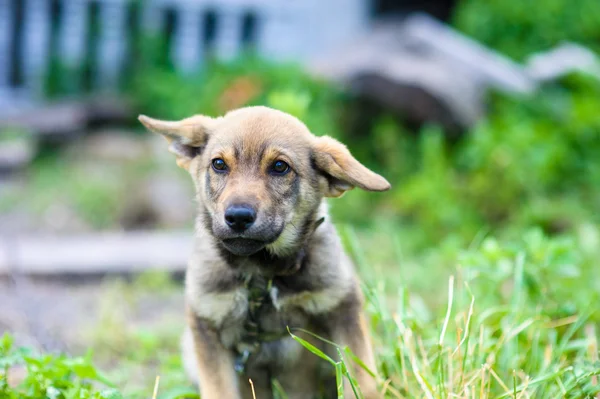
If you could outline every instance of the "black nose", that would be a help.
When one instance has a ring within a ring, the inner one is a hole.
[[[255,210],[251,207],[247,205],[231,205],[226,209],[225,214],[225,220],[228,226],[233,230],[237,232],[242,232],[246,230],[253,224],[256,219],[256,214]]]

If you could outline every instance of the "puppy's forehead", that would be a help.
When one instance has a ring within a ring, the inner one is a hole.
[[[258,152],[266,146],[273,146],[287,148],[293,151],[307,145],[310,141],[314,137],[303,123],[291,115],[272,109],[264,107],[251,107],[230,112],[224,116],[214,131],[216,141],[224,145],[232,145],[238,147],[243,147],[243,152]]]

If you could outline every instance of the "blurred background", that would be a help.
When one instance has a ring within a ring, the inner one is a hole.
[[[178,337],[183,324],[181,280],[190,248],[195,208],[190,177],[177,167],[163,140],[144,131],[135,119],[140,112],[160,119],[177,119],[200,113],[215,116],[245,105],[267,105],[300,117],[316,135],[329,134],[346,143],[356,158],[391,181],[393,190],[382,194],[354,191],[330,203],[332,215],[367,284],[396,299],[401,287],[409,287],[412,304],[425,321],[445,306],[445,288],[449,274],[468,276],[465,267],[487,276],[486,284],[470,284],[501,302],[503,285],[517,266],[501,261],[517,252],[526,254],[531,307],[539,310],[539,303],[562,317],[573,315],[599,298],[600,278],[596,274],[600,252],[600,8],[598,0],[343,0],[286,2],[271,0],[0,0],[0,331],[10,331],[18,342],[47,350],[80,354],[91,348],[120,388],[127,392],[148,392],[148,379],[159,373],[168,374],[167,386],[185,385],[178,358]]]

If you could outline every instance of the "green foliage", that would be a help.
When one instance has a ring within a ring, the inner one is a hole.
[[[31,142],[32,140],[31,134],[27,130],[10,128],[4,128],[0,130],[0,144],[18,142],[24,141],[27,142]]]
[[[592,377],[600,374],[597,325],[600,315],[595,305],[599,298],[599,281],[595,277],[598,255],[598,228],[591,228],[576,236],[562,236],[550,238],[537,229],[526,231],[519,239],[505,240],[489,237],[465,250],[448,251],[447,243],[440,243],[440,249],[432,250],[453,264],[446,273],[455,277],[449,278],[447,293],[440,293],[440,281],[427,281],[428,286],[419,289],[412,279],[423,282],[423,275],[440,276],[438,257],[406,255],[402,241],[375,234],[378,247],[360,246],[355,240],[353,251],[361,253],[357,258],[369,283],[366,290],[382,380],[387,381],[388,397],[468,398],[537,397],[592,398],[600,392],[600,386],[594,383]],[[394,278],[390,273],[390,264],[380,269],[372,263],[380,252],[404,254]]]
[[[159,118],[170,119],[177,119],[198,113],[216,116],[239,107],[253,105],[268,105],[276,107],[299,117],[317,134],[331,134],[337,127],[335,115],[340,95],[337,91],[322,82],[316,81],[295,65],[275,65],[248,55],[229,63],[207,62],[202,71],[193,76],[182,76],[167,69],[146,68],[135,77],[130,92],[141,110],[145,113]]]
[[[14,348],[12,338],[8,335],[4,335],[0,340],[0,397],[10,399],[119,399],[123,397],[96,369],[92,364],[90,356],[71,358],[62,355],[36,354],[29,350],[21,348]],[[18,366],[25,367],[27,376],[16,386],[9,384],[10,373]],[[98,388],[99,385],[106,388]]]
[[[108,280],[104,283],[98,306],[97,322],[81,333],[84,343],[94,350],[96,360],[100,366],[107,367],[107,375],[114,384],[119,387],[127,398],[135,399],[143,397],[151,397],[156,377],[160,377],[158,399],[187,399],[198,398],[183,371],[180,342],[184,324],[182,309],[182,287],[175,284],[170,275],[165,272],[153,271],[137,275],[133,281],[128,282],[121,278]]]
[[[475,295],[486,298],[490,306],[494,303],[512,303],[515,311],[542,314],[546,317],[557,318],[571,316],[578,309],[580,314],[591,312],[598,316],[596,309],[590,308],[590,304],[597,301],[600,294],[600,281],[593,278],[594,260],[585,256],[576,238],[569,236],[561,236],[549,239],[538,228],[524,233],[520,239],[503,244],[492,238],[485,239],[477,251],[467,251],[460,259],[461,268]],[[515,308],[525,304],[530,305],[542,303],[541,307],[526,306],[522,308]],[[493,287],[488,282],[494,282]]]
[[[455,25],[466,34],[499,51],[520,60],[534,52],[546,50],[565,41],[574,41],[593,48],[600,51],[600,2],[592,0],[462,0],[459,4],[455,14]]]
[[[108,178],[111,173],[107,170],[96,169],[92,170],[71,166],[67,159],[52,156],[39,159],[32,170],[31,180],[31,189],[35,194],[24,196],[31,204],[30,208],[40,214],[56,203],[56,198],[62,198],[64,203],[72,206],[79,215],[93,226],[99,228],[113,224],[117,217],[119,194],[124,188],[119,186],[119,182],[115,179]],[[110,172],[118,173],[117,166]]]
[[[64,216],[73,218],[83,225],[97,229],[110,228],[116,226],[124,212],[124,208],[132,194],[132,189],[138,183],[157,170],[157,160],[148,156],[133,159],[115,160],[92,159],[81,152],[71,149],[61,151],[43,151],[27,170],[27,183],[0,197],[0,211],[10,211],[16,209],[26,210],[38,217],[61,220]]]
[[[373,209],[373,199],[381,204],[375,211],[392,208],[427,233],[429,243],[448,234],[457,234],[467,240],[471,239],[481,230],[515,231],[526,226],[540,226],[547,232],[571,231],[581,224],[590,221],[597,223],[600,192],[600,158],[596,155],[600,150],[600,114],[594,111],[600,108],[600,84],[591,77],[573,75],[559,83],[545,87],[538,93],[528,98],[494,96],[492,104],[492,112],[457,142],[450,142],[438,128],[425,127],[418,138],[400,138],[403,134],[402,129],[395,129],[384,119],[376,126],[373,136],[384,126],[388,135],[394,136],[398,144],[383,146],[376,140],[369,146],[376,149],[374,156],[363,150],[367,144],[361,143],[362,155],[361,159],[381,171],[392,182],[394,203],[365,194],[363,201],[352,206],[350,217],[356,218],[358,208]],[[338,208],[334,208],[339,216],[348,217]],[[391,159],[396,163],[395,167],[388,167]],[[402,146],[402,140],[408,140],[410,144]],[[352,205],[362,198],[354,198]]]

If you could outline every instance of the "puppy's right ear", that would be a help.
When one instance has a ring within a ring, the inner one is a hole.
[[[187,170],[193,158],[200,154],[201,150],[205,145],[209,135],[217,120],[208,116],[198,115],[178,121],[163,121],[151,118],[141,114],[138,118],[141,123],[149,130],[163,135],[169,143],[169,151],[176,155],[176,162],[179,167]]]
[[[315,142],[313,146],[313,159],[318,169],[326,176],[327,182],[324,192],[325,197],[339,197],[347,191],[357,187],[369,191],[385,191],[391,188],[390,184],[386,179],[370,170],[353,157],[345,145],[330,137],[326,136],[315,137]]]

